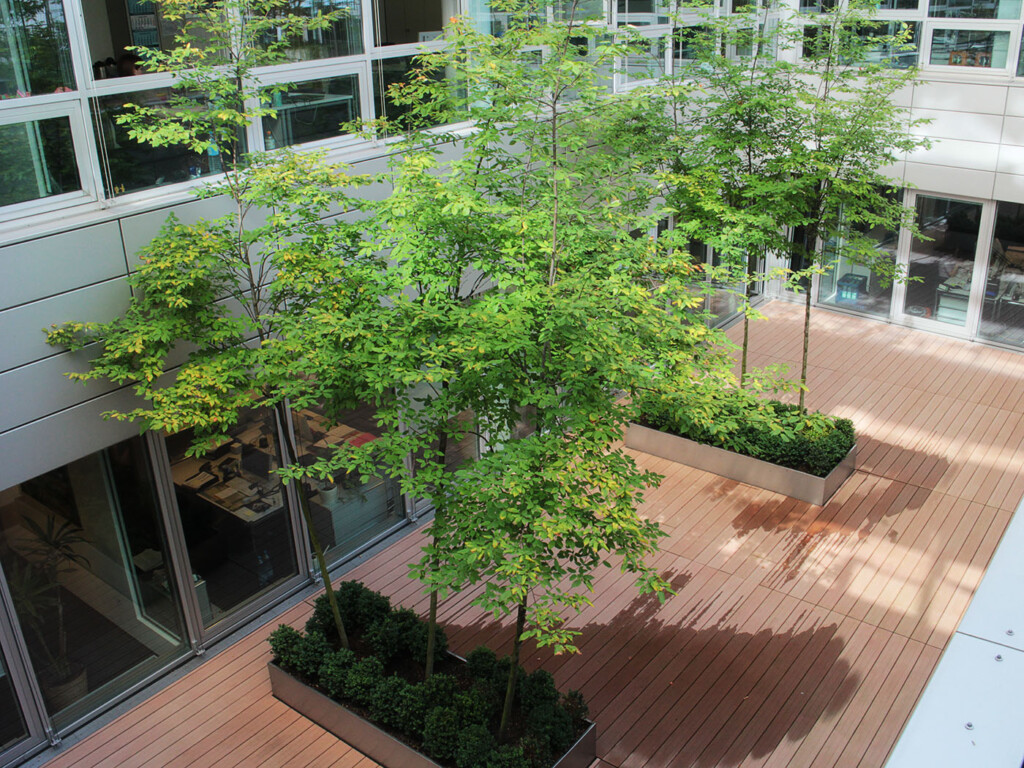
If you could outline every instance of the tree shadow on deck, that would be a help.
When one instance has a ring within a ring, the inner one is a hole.
[[[748,502],[731,522],[736,539],[743,541],[753,536],[759,536],[763,549],[770,549],[766,559],[772,567],[762,582],[767,585],[789,582],[801,576],[812,565],[822,569],[848,545],[850,537],[862,541],[878,532],[890,541],[896,541],[901,530],[913,522],[912,517],[904,514],[920,509],[932,492],[931,488],[865,472],[859,469],[826,505],[820,507],[783,496],[773,496],[767,500]],[[909,461],[924,461],[940,474],[950,465],[945,459],[922,452],[909,451]]]
[[[723,591],[699,600],[684,593],[690,575],[680,572],[663,574],[679,593],[662,605],[653,597],[636,597],[605,621],[603,615],[581,627],[577,643],[581,654],[557,656],[532,644],[523,647],[524,665],[530,670],[541,666],[553,673],[561,689],[581,689],[599,726],[598,756],[616,766],[738,766],[745,758],[767,756],[784,743],[800,742],[820,719],[841,713],[861,682],[842,655],[846,642],[835,623],[824,624],[825,613],[801,605],[781,611],[771,597],[762,601],[749,591],[736,595]],[[471,622],[446,624],[456,652],[467,652],[480,643],[507,653],[511,644],[510,627],[483,617]]]

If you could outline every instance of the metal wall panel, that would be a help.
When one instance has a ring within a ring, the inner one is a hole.
[[[125,258],[118,225],[115,221],[74,231],[28,241],[0,248],[0,307],[4,309],[76,289],[126,274]]]

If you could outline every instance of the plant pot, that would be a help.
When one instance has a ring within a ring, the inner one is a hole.
[[[322,727],[386,768],[442,768],[439,764],[322,693],[304,683],[270,662],[268,666],[273,695],[308,719]],[[590,723],[587,729],[552,768],[587,768],[596,758],[596,724]]]
[[[83,665],[72,665],[72,675],[60,681],[42,679],[41,687],[49,709],[53,713],[61,711],[82,698],[88,693],[87,670]]]
[[[820,477],[715,447],[699,443],[670,433],[631,423],[627,429],[625,441],[626,447],[671,460],[750,485],[772,491],[816,505],[824,505],[855,471],[856,444],[839,464],[825,477]]]

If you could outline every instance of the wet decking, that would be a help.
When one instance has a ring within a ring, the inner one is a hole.
[[[581,632],[578,655],[557,657],[531,649],[526,666],[549,668],[561,686],[581,689],[598,724],[600,768],[682,766],[881,766],[960,619],[1024,490],[1024,356],[828,312],[814,312],[809,406],[854,418],[860,437],[859,469],[828,505],[816,507],[637,453],[640,464],[665,476],[662,486],[648,494],[642,511],[667,531],[656,565],[677,591],[666,603],[638,598],[628,579],[610,570],[599,575],[592,606],[569,622]],[[372,762],[271,698],[265,672],[267,627],[240,642],[50,762],[52,768],[102,766],[371,766]],[[360,566],[351,575],[421,611],[426,604],[403,565],[418,556],[421,534],[412,535]],[[754,328],[752,349],[756,364],[799,360],[801,307],[776,302]],[[441,610],[453,648],[463,653],[484,642],[502,650],[510,645],[508,621],[499,625],[470,606],[470,593],[447,601]],[[285,621],[301,622],[310,608],[305,603],[284,614]]]

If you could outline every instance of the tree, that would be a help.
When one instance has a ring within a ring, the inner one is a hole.
[[[780,209],[790,227],[802,227],[805,236],[792,249],[807,265],[805,275],[819,274],[839,257],[868,267],[885,281],[906,279],[862,230],[874,226],[917,229],[911,213],[899,202],[894,184],[881,170],[904,154],[927,144],[927,140],[911,135],[908,112],[893,97],[917,77],[916,69],[895,69],[885,56],[869,61],[877,49],[906,50],[908,37],[907,29],[896,35],[881,35],[873,18],[877,5],[857,0],[821,14],[819,23],[803,33],[803,63],[796,72],[798,89],[793,119],[803,128],[779,160],[789,171],[779,193]],[[808,284],[804,299],[804,322],[799,405],[805,407],[812,293]]]
[[[903,279],[892,263],[877,252],[876,244],[861,231],[869,226],[913,226],[907,212],[890,193],[894,183],[879,170],[923,141],[909,134],[906,111],[894,104],[893,96],[916,77],[914,69],[894,70],[884,56],[868,63],[869,54],[878,47],[899,51],[906,48],[907,34],[879,36],[872,20],[873,5],[855,2],[822,14],[809,27],[765,9],[723,19],[707,18],[698,30],[684,33],[695,61],[657,90],[689,88],[684,120],[670,113],[666,155],[660,159],[668,199],[680,215],[683,231],[713,246],[726,257],[725,279],[744,285],[744,338],[741,356],[741,386],[748,384],[747,360],[750,281],[774,277],[778,272],[758,273],[751,261],[771,253],[791,254],[806,266],[789,275],[790,285],[805,291],[805,325],[799,399],[803,408],[806,390],[812,276],[840,257],[868,267],[886,281]],[[798,242],[790,242],[789,231],[802,232]]]
[[[132,137],[152,145],[181,144],[221,162],[224,176],[198,193],[202,197],[227,196],[235,210],[222,218],[185,225],[172,216],[158,237],[140,252],[141,266],[129,279],[134,295],[125,315],[106,323],[70,323],[49,332],[49,343],[77,350],[94,343],[100,348],[87,373],[69,375],[81,381],[104,379],[131,387],[144,404],[125,412],[111,412],[105,416],[137,422],[142,428],[170,432],[193,429],[192,455],[200,455],[223,439],[246,408],[272,408],[279,426],[288,423],[289,397],[323,393],[317,382],[304,379],[299,361],[287,357],[312,287],[319,301],[332,302],[353,319],[375,311],[379,260],[359,253],[357,226],[323,218],[335,208],[358,208],[346,193],[353,180],[315,155],[245,153],[241,138],[247,126],[274,112],[261,101],[270,90],[260,84],[255,68],[282,60],[289,41],[301,31],[330,24],[331,16],[300,16],[283,13],[274,0],[168,0],[161,5],[164,18],[181,23],[175,48],[167,51],[141,50],[148,69],[175,72],[175,94],[165,107],[135,107],[119,119],[129,126]],[[304,492],[299,493],[300,504],[342,643],[347,646],[347,637]],[[299,456],[290,432],[284,428],[283,464],[293,465]]]
[[[571,650],[573,633],[562,626],[561,610],[585,605],[594,567],[616,560],[623,570],[636,575],[641,590],[660,592],[667,587],[646,562],[661,534],[655,523],[641,519],[636,508],[644,488],[657,481],[615,446],[634,406],[621,394],[676,385],[698,368],[723,364],[711,341],[718,336],[693,320],[695,303],[690,291],[696,272],[683,254],[646,235],[661,215],[655,205],[657,188],[627,151],[635,139],[629,126],[645,118],[646,102],[609,94],[608,71],[624,49],[572,17],[549,26],[537,23],[530,8],[510,3],[498,9],[511,14],[508,31],[499,38],[476,33],[460,20],[447,27],[448,50],[422,58],[425,73],[393,95],[409,104],[448,105],[475,126],[460,142],[460,159],[436,170],[438,181],[431,198],[478,223],[472,246],[490,289],[475,296],[448,337],[432,342],[460,354],[461,376],[473,376],[480,396],[474,405],[484,448],[482,457],[452,472],[443,514],[432,523],[433,540],[414,571],[432,593],[460,589],[469,584],[483,585],[473,602],[498,615],[516,615],[513,651],[501,730],[507,727],[523,639],[560,650]],[[440,84],[428,73],[443,70],[454,84]],[[509,418],[514,413],[522,420],[514,430]],[[545,50],[538,60],[527,51]]]

